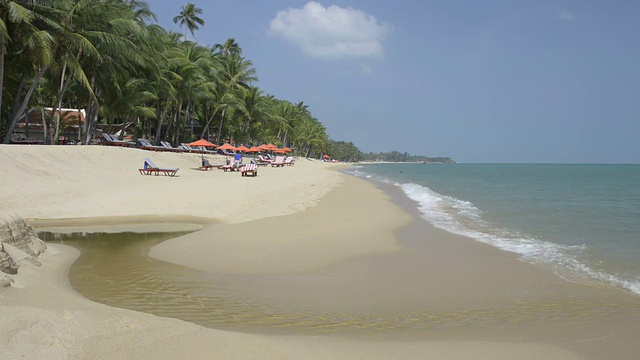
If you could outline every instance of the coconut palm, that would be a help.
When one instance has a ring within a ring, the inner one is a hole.
[[[242,50],[239,45],[234,38],[229,38],[222,44],[215,44],[213,47],[213,51],[220,55],[227,57],[233,55],[242,55]]]
[[[185,42],[187,39],[187,29],[195,38],[194,30],[198,30],[199,26],[203,26],[206,22],[201,18],[198,15],[202,14],[202,9],[197,7],[192,3],[187,3],[187,5],[182,5],[180,15],[174,17],[173,22],[181,26],[185,26],[185,32],[184,36]]]
[[[248,89],[253,82],[257,81],[256,71],[251,61],[238,55],[230,55],[232,56],[221,58],[221,64],[220,79],[223,84],[221,94],[225,94],[220,99],[226,98],[228,104],[233,103],[230,98],[241,98],[242,89]],[[224,123],[225,116],[221,116],[216,139],[220,141]],[[240,101],[236,105],[240,106]]]
[[[21,57],[14,57],[16,62],[23,63],[25,58],[30,60],[28,64],[11,64],[11,66],[23,66],[27,71],[20,74],[19,86],[14,94],[14,106],[8,118],[8,124],[3,142],[8,143],[18,121],[25,111],[37,86],[47,70],[54,64],[57,47],[54,34],[64,32],[64,28],[56,21],[61,10],[65,10],[70,5],[69,1],[52,2],[48,1],[34,2],[30,1],[12,2],[7,3],[3,1],[2,5],[8,5],[7,10],[9,14],[4,25],[9,25],[2,31],[11,37],[12,47],[10,51],[15,54],[21,53]],[[59,6],[54,8],[49,4]],[[20,17],[14,14],[21,13]]]

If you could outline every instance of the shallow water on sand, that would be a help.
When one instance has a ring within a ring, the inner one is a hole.
[[[479,339],[484,335],[488,338],[524,339],[531,334],[520,333],[522,323],[530,327],[556,325],[560,329],[588,327],[595,318],[615,316],[628,311],[627,304],[606,304],[610,299],[602,298],[583,301],[577,298],[563,297],[555,299],[513,299],[507,302],[441,308],[415,303],[411,306],[358,306],[359,301],[370,302],[385,288],[377,288],[375,280],[358,292],[351,292],[345,289],[364,282],[360,280],[345,284],[342,291],[331,273],[318,276],[303,274],[291,276],[218,276],[149,258],[146,254],[153,245],[182,233],[85,233],[65,234],[39,233],[44,240],[73,246],[81,251],[81,256],[72,266],[69,275],[71,285],[84,296],[94,301],[117,307],[180,319],[211,328],[261,333],[308,334],[348,334],[358,336],[380,336],[401,338],[451,336]],[[296,292],[335,291],[335,303],[314,303],[295,296],[288,297],[281,295]],[[538,334],[542,339],[553,340],[553,334],[542,331]],[[372,267],[370,263],[363,262],[362,268]]]

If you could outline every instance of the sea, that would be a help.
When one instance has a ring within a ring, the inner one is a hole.
[[[640,295],[640,165],[634,164],[462,164],[383,163],[358,165],[346,171],[352,175],[399,187],[415,204],[423,219],[436,227],[455,234],[463,235],[475,240],[518,255],[524,261],[551,268],[558,275],[569,281],[619,287]]]

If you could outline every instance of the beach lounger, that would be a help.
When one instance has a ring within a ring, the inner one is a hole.
[[[112,134],[102,133],[101,136],[100,140],[101,144],[111,146],[135,147],[135,144],[131,142],[127,141],[121,140],[114,134]]]
[[[192,153],[207,154],[213,155],[217,153],[216,152],[207,150],[203,147],[197,148],[198,147],[193,147],[185,143],[181,143],[179,147]]]
[[[141,149],[153,151],[168,151],[162,146],[157,146],[152,144],[149,140],[140,138],[138,139],[137,140],[137,147]]]
[[[241,168],[240,171],[242,176],[257,176],[257,172],[258,168],[257,164],[250,163]]]
[[[230,171],[234,171],[238,170],[238,167],[236,162],[234,161],[236,160],[232,160],[227,164],[219,168],[225,171],[225,172]]]
[[[260,165],[266,165],[271,164],[274,160],[270,158],[266,157],[262,155],[259,155],[257,161]]]
[[[236,154],[236,152],[231,150],[219,149],[216,150],[217,154],[221,155],[230,156],[235,156]]]
[[[271,161],[271,166],[274,167],[280,167],[284,166],[284,162],[285,158],[284,156],[277,156],[275,160],[272,163]]]
[[[204,171],[211,170],[215,168],[220,168],[224,165],[215,165],[210,163],[207,159],[203,159],[201,167],[200,166],[199,170]]]
[[[291,166],[295,164],[295,159],[292,157],[286,157],[283,163],[284,165]]]
[[[161,146],[167,151],[176,152],[185,152],[187,151],[177,147],[174,147],[169,143],[166,141],[160,141]]]
[[[161,168],[157,166],[148,158],[144,158],[144,165],[142,169],[139,169],[140,174],[145,175],[152,175],[152,174],[157,176],[161,173],[172,177],[176,175],[178,168]]]

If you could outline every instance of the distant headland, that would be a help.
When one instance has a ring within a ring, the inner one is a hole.
[[[396,150],[389,152],[371,153],[362,153],[362,162],[397,162],[420,163],[436,163],[443,164],[458,163],[450,157],[431,157],[419,155],[412,155],[406,152],[402,153]]]

